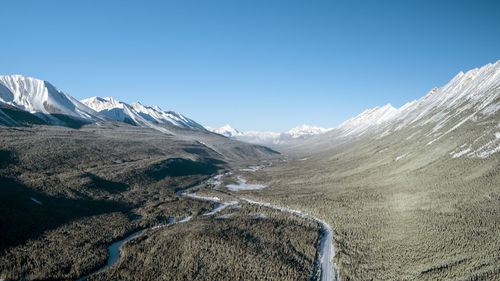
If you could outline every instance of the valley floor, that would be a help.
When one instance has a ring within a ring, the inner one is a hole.
[[[450,144],[432,147],[424,153],[405,154],[407,150],[418,151],[419,145],[394,147],[382,140],[360,142],[356,145],[305,157],[283,159],[273,153],[263,162],[262,155],[270,150],[224,139],[220,146],[133,128],[116,130],[88,127],[78,130],[54,127],[0,128],[0,177],[1,187],[0,224],[4,226],[0,235],[0,278],[10,280],[77,280],[85,276],[89,280],[332,280],[414,280],[494,280],[500,277],[500,163],[496,154],[486,159],[452,158],[446,149]],[[235,160],[221,156],[223,149],[234,157],[255,153],[255,158]],[[120,245],[114,244],[137,234]]]
[[[215,158],[217,154],[198,143],[173,139],[166,141],[164,135],[139,131],[143,137],[136,142],[117,135],[115,131],[71,130],[54,127],[43,127],[31,129],[5,128],[1,133],[0,181],[2,185],[0,216],[1,225],[5,226],[0,234],[0,278],[8,280],[77,280],[83,277],[87,280],[307,280],[319,277],[319,251],[324,233],[317,221],[271,208],[247,203],[231,195],[223,185],[214,190],[213,182],[238,185],[237,174],[211,178],[234,165]],[[201,200],[195,196],[219,197],[213,200]],[[244,144],[235,143],[247,150],[255,149]],[[190,186],[189,194],[184,190]]]
[[[307,160],[290,160],[248,175],[249,180],[273,187],[244,195],[254,200],[266,200],[278,205],[302,210],[323,220],[332,226],[336,252],[335,261],[339,267],[341,280],[500,280],[500,170],[498,158],[482,159],[457,159],[441,157],[436,160],[424,161],[415,158],[397,162],[386,156],[371,156],[370,162],[345,155],[369,155],[346,150],[344,155],[318,155]]]

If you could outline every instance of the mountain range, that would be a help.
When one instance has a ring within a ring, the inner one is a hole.
[[[480,136],[463,144],[463,149],[452,154],[458,157],[463,155],[485,157],[500,150],[499,126],[496,115],[500,107],[500,60],[466,72],[460,72],[445,86],[433,89],[420,99],[409,102],[399,108],[395,108],[389,104],[367,110],[332,129],[303,125],[282,133],[253,131],[241,132],[227,125],[217,129],[203,126],[179,113],[163,110],[157,106],[146,106],[137,102],[129,104],[108,97],[104,98],[94,97],[79,101],[62,92],[48,82],[33,78],[17,75],[0,76],[0,125],[15,126],[30,124],[45,124],[69,126],[77,128],[93,122],[116,121],[130,124],[135,126],[151,128],[167,134],[173,134],[167,127],[206,129],[223,136],[247,142],[285,149],[308,152],[326,150],[346,141],[367,136],[378,138],[393,134],[402,134],[411,130],[409,138],[426,138],[426,145],[430,145],[441,140],[459,128],[468,125],[492,123],[492,126],[486,127]]]
[[[106,121],[117,121],[140,127],[148,127],[166,133],[170,133],[167,129],[159,125],[172,125],[184,128],[196,128],[203,129],[203,126],[179,113],[171,111],[164,111],[157,106],[145,106],[138,102],[130,104],[118,101],[110,97],[103,98],[93,97],[79,101],[61,91],[46,81],[20,75],[6,75],[0,77],[0,124],[4,125],[17,126],[25,124],[44,124],[77,127],[90,123]]]
[[[0,76],[0,124],[15,126],[32,123],[39,124],[47,124],[76,126],[97,121],[104,121],[105,117],[72,97],[60,91],[48,82],[33,78],[19,75],[9,75],[5,76]]]
[[[500,61],[464,72],[459,72],[452,80],[442,87],[433,89],[420,99],[409,102],[399,108],[394,108],[390,104],[366,110],[360,114],[348,120],[326,133],[311,137],[293,146],[287,148],[287,151],[310,153],[325,151],[356,140],[373,140],[384,139],[398,140],[397,145],[404,143],[413,144],[419,143],[420,148],[429,148],[436,145],[441,146],[455,157],[478,157],[483,158],[500,151],[500,124],[498,116],[500,107]]]
[[[265,145],[273,147],[278,146],[288,145],[292,143],[302,141],[312,136],[322,134],[332,130],[331,128],[327,129],[322,127],[306,125],[298,126],[282,133],[266,131],[248,131],[242,132],[233,128],[229,125],[226,125],[217,129],[210,127],[204,127],[208,130],[225,136],[231,138],[251,143]]]

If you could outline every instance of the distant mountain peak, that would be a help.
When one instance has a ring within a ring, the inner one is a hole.
[[[127,105],[111,97],[105,97],[103,98],[95,96],[90,98],[82,100],[81,101],[82,103],[99,112],[105,110],[110,110],[114,108],[123,108]]]
[[[329,131],[333,129],[331,128],[324,128],[316,126],[306,125],[302,125],[291,129],[285,133],[289,135],[293,138],[298,138],[306,136],[310,136],[324,133]]]
[[[327,129],[320,127],[316,126],[304,125],[298,126],[287,131],[282,133],[265,131],[248,131],[242,132],[235,129],[229,125],[225,125],[217,129],[207,126],[206,129],[213,132],[223,135],[230,138],[233,138],[252,143],[267,145],[274,145],[286,143],[296,139],[303,138],[327,132],[332,129]]]
[[[206,127],[207,130],[214,132],[218,134],[223,135],[230,138],[235,138],[241,134],[239,131],[233,128],[228,124],[217,129],[209,127]]]

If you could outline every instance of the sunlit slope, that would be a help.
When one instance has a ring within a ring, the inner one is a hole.
[[[402,113],[402,109],[388,110],[400,118],[392,117],[378,123],[374,120],[361,131],[353,127],[348,131],[343,125],[345,136],[339,137],[340,127],[330,133],[330,143],[324,136],[308,143],[311,149],[322,152],[304,154],[255,175],[255,179],[271,187],[258,195],[278,203],[306,211],[327,221],[334,230],[337,262],[342,280],[495,280],[500,278],[500,159],[499,66],[499,62],[458,76],[450,84],[434,91],[415,104],[418,111]]]
[[[282,149],[290,154],[310,154],[316,152],[325,151],[363,138],[376,139],[391,135],[395,138],[399,135],[404,135],[412,143],[413,138],[427,139],[426,146],[451,137],[463,137],[469,144],[461,143],[467,151],[462,154],[471,157],[485,157],[494,152],[500,146],[500,140],[496,137],[500,123],[497,114],[500,109],[500,60],[498,62],[457,74],[451,81],[441,88],[435,88],[420,99],[408,103],[397,109],[389,105],[369,109],[343,123],[331,131],[308,140],[292,147],[286,147]],[[475,132],[469,132],[465,134],[450,134],[462,127],[473,128]]]

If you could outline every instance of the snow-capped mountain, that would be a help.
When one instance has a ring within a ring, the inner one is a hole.
[[[149,127],[160,131],[168,133],[166,129],[157,125],[160,124],[169,124],[180,127],[187,128],[195,127],[196,128],[204,128],[194,121],[178,113],[170,111],[163,111],[157,106],[145,106],[137,102],[130,104],[118,101],[110,97],[103,98],[97,97],[93,97],[80,101],[84,104],[98,112],[113,120],[128,123],[133,125]]]
[[[239,132],[239,131],[233,128],[229,125],[226,125],[219,128],[218,129],[207,126],[205,128],[210,131],[215,133],[223,135],[230,138],[235,138],[243,134]]]
[[[215,129],[211,127],[206,127],[207,130],[223,135],[227,137],[232,138],[251,143],[274,146],[272,145],[283,145],[295,140],[302,139],[315,135],[321,134],[327,132],[332,129],[327,129],[315,126],[304,125],[293,128],[291,130],[282,133],[265,131],[251,131],[241,132],[233,128],[229,125],[225,125],[225,126]]]
[[[189,127],[204,128],[204,127],[191,119],[188,118],[179,113],[171,111],[163,111],[160,107],[156,106],[145,106],[138,102],[136,102],[129,105],[140,115],[144,118],[150,121],[160,123],[165,123],[174,125],[180,127]]]
[[[359,136],[368,130],[383,124],[389,120],[394,116],[397,111],[390,103],[382,107],[374,107],[376,108],[366,110],[362,113],[344,122],[334,129],[342,131],[343,136],[357,135]]]
[[[369,109],[357,116],[346,121],[334,129],[341,131],[343,136],[360,136],[364,133],[378,129],[384,129],[386,134],[405,128],[422,126],[432,124],[432,131],[435,132],[444,127],[450,127],[451,132],[468,120],[477,118],[481,116],[489,116],[495,114],[500,108],[500,60],[494,64],[489,64],[480,68],[472,69],[466,73],[460,72],[447,84],[440,88],[434,88],[422,98],[408,103],[397,109],[388,104],[386,106]],[[467,112],[471,114],[459,118]],[[394,126],[388,128],[389,123]]]
[[[0,77],[0,103],[9,105],[13,107],[30,113],[50,124],[64,125],[68,122],[68,118],[81,122],[88,123],[98,120],[104,120],[103,116],[70,96],[62,92],[46,81],[20,75],[6,75]],[[4,119],[9,119],[3,111],[0,115],[4,116]],[[14,123],[17,123],[11,118]]]
[[[130,106],[124,103],[118,101],[113,98],[109,97],[105,98],[94,97],[82,100],[80,102],[111,119],[117,121],[128,123],[135,125],[135,124],[145,120],[140,117],[138,117]]]
[[[305,137],[314,135],[323,134],[333,129],[331,128],[324,128],[316,126],[303,125],[294,128],[282,134],[287,135],[288,135],[292,138],[296,139],[297,138]]]
[[[12,126],[18,126],[24,124],[48,124],[78,127],[84,124],[99,121],[113,120],[127,123],[138,126],[149,127],[165,133],[170,133],[167,129],[157,124],[168,124],[183,128],[204,128],[200,124],[176,112],[162,110],[156,106],[145,106],[137,102],[129,105],[111,98],[103,98],[95,97],[79,101],[59,90],[46,81],[20,75],[6,75],[0,77],[0,124]]]
[[[346,121],[331,131],[303,144],[304,147],[328,147],[337,140],[348,138],[358,139],[368,137],[378,139],[388,136],[406,136],[407,140],[418,138],[428,146],[435,144],[450,138],[461,139],[463,135],[468,135],[460,145],[461,149],[451,151],[454,156],[484,157],[500,151],[500,98],[500,60],[464,73],[460,72],[448,83],[442,87],[433,89],[420,99],[408,103],[396,109],[389,104],[385,106],[366,110],[357,116]],[[458,135],[453,136],[454,131],[461,131]]]

